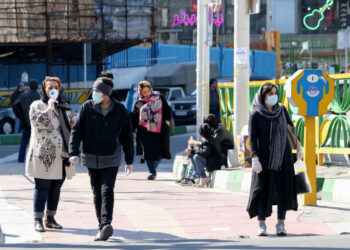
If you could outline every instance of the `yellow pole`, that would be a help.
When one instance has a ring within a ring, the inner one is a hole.
[[[306,116],[305,119],[305,136],[304,140],[305,150],[304,160],[307,167],[307,174],[309,178],[312,189],[312,193],[304,195],[304,205],[317,205],[317,201],[316,178],[316,149],[315,126],[315,117],[310,117]]]

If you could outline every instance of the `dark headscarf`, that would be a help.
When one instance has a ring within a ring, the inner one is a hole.
[[[62,136],[63,140],[63,148],[64,152],[68,153],[68,147],[70,136],[71,129],[70,122],[67,112],[72,110],[71,109],[69,104],[66,100],[68,99],[63,95],[63,91],[59,91],[59,95],[57,99],[57,103],[58,102],[55,106],[57,108],[58,112],[58,117],[60,125],[60,132]],[[45,89],[45,84],[43,81],[41,85],[40,92],[41,100],[45,103],[47,104],[49,99]]]
[[[272,112],[271,112],[266,108],[262,99],[262,91],[265,85],[265,84],[260,87],[259,91],[255,94],[253,102],[253,110],[256,111],[266,119],[270,121],[270,130],[269,153],[269,169],[277,171],[280,171],[282,167],[282,163],[286,144],[287,140],[287,125],[286,118],[283,111],[283,105],[278,103],[274,106]]]

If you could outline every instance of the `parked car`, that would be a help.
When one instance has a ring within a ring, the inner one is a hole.
[[[15,127],[15,121],[16,117],[12,110],[12,108],[0,108],[0,134],[10,134],[14,133]]]
[[[176,125],[185,124],[189,125],[190,124],[196,124],[196,90],[194,90],[189,96],[185,96],[185,97],[174,100],[171,104],[173,112],[173,116],[175,124]]]
[[[159,91],[165,98],[168,102],[169,106],[175,100],[185,97],[185,95],[184,91],[182,87],[155,87],[153,88],[155,91]]]

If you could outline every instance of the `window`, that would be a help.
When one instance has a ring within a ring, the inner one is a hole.
[[[177,99],[182,97],[182,91],[180,90],[174,90],[171,95],[170,99],[172,100]]]

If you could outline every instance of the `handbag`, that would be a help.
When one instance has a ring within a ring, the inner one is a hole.
[[[294,165],[295,173],[295,185],[296,193],[299,194],[311,193],[312,191],[311,185],[306,171],[306,167],[305,163],[301,160],[300,159],[296,161]]]
[[[299,136],[297,134],[295,127],[288,124],[287,127],[287,135],[290,146],[292,150],[296,150],[298,149],[298,141],[300,141]],[[301,144],[301,143],[299,144],[300,146]]]

